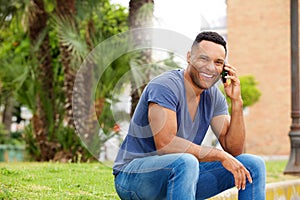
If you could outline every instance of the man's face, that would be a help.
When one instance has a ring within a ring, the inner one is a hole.
[[[215,83],[219,80],[225,61],[225,49],[222,45],[214,43],[209,41],[203,40],[197,46],[193,47],[192,51],[188,53],[189,72],[189,74],[193,82],[198,88],[203,89],[207,89],[211,87]]]

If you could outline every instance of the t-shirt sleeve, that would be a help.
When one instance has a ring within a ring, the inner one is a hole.
[[[153,83],[152,83],[148,85],[147,90],[147,99],[148,103],[152,102],[157,104],[163,107],[176,111],[176,110],[178,99],[173,91],[168,87],[161,84]]]
[[[214,87],[211,91],[212,93],[210,94],[214,96],[212,97],[213,101],[214,109],[213,113],[213,117],[220,115],[228,115],[228,105],[225,97],[217,87]]]

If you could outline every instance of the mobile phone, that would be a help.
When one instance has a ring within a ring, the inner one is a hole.
[[[225,63],[223,66],[223,69],[221,73],[222,82],[225,83],[226,83],[227,79],[224,77],[228,76],[228,72],[229,71],[225,70],[224,66],[225,68]]]

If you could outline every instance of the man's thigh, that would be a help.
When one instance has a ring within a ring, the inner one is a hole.
[[[168,177],[172,168],[169,166],[176,161],[181,154],[169,154],[162,156],[152,156],[143,158],[135,159],[125,167],[125,169],[118,174],[115,180],[116,189],[119,195],[123,199],[158,199],[162,199],[166,198],[167,192]]]
[[[195,157],[189,154],[168,154],[161,156],[153,156],[134,160],[125,167],[125,169],[118,174],[115,180],[116,189],[119,195],[123,199],[165,199],[168,192],[170,196],[170,187],[169,183],[173,173],[174,175],[174,168],[178,167],[183,162],[194,160],[190,163],[197,162],[197,165],[191,166],[192,167],[196,167],[198,169],[198,163]],[[193,170],[196,176],[198,176],[197,170]],[[195,180],[193,185],[196,185],[197,180]],[[184,171],[192,171],[185,168]]]

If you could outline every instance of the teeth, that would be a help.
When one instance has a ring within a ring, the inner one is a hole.
[[[213,77],[213,75],[205,74],[206,73],[201,73],[202,75],[206,77],[211,78]]]

